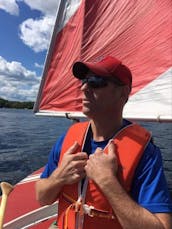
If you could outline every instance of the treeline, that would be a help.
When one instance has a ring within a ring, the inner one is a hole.
[[[26,102],[12,101],[6,100],[2,98],[0,98],[0,108],[11,108],[22,109],[26,109],[24,108],[29,109],[33,109],[34,104],[35,103],[30,101]]]

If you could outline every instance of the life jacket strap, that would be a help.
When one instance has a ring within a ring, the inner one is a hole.
[[[68,229],[68,222],[70,209],[73,209],[74,205],[75,204],[70,204],[66,210],[65,212],[64,219],[64,229]]]
[[[66,200],[70,203],[69,207],[66,209],[65,214],[65,219],[66,224],[68,220],[67,221],[68,216],[67,218],[70,209],[72,209],[77,213],[81,214],[81,215],[85,214],[91,217],[96,217],[110,219],[114,220],[116,218],[114,214],[109,212],[110,211],[106,211],[94,208],[94,206],[91,206],[87,204],[82,204],[82,201],[77,201],[75,200],[65,193],[62,193],[62,195],[65,199]]]

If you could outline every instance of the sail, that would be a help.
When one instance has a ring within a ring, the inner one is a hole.
[[[143,0],[141,1],[127,0],[120,1],[116,0],[62,0],[60,4],[50,46],[48,52],[46,60],[41,83],[34,109],[34,113],[42,115],[56,115],[61,116],[68,115],[77,117],[83,116],[81,100],[80,82],[72,76],[72,66],[75,61],[96,61],[108,55],[111,55],[119,59],[130,68],[133,76],[133,88],[129,100],[124,109],[124,117],[131,119],[165,121],[172,122],[172,26],[172,4],[171,0]]]

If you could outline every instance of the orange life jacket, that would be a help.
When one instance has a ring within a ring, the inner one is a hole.
[[[57,223],[59,229],[106,229],[104,228],[113,229],[118,229],[122,228],[115,215],[110,204],[108,202],[106,198],[98,187],[93,181],[86,178],[81,192],[81,182],[70,185],[66,185],[62,190],[59,197],[58,214]],[[142,127],[136,124],[132,124],[125,127],[117,133],[114,137],[114,141],[116,145],[117,150],[116,155],[118,159],[119,165],[117,174],[119,181],[125,190],[129,193],[131,188],[133,178],[135,170],[142,155],[151,137],[150,133]],[[62,159],[64,154],[71,145],[73,145],[74,141],[78,142],[80,146],[76,153],[83,151],[85,140],[88,132],[89,126],[89,122],[83,122],[72,125],[68,132],[63,142],[59,164]],[[105,147],[104,152],[108,153],[107,147]],[[102,170],[103,173],[103,167]]]

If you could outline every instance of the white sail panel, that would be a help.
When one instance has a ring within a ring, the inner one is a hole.
[[[172,120],[172,68],[171,68],[147,85],[135,94],[130,97],[129,100],[125,106],[123,116],[130,119],[141,120],[149,120],[163,122],[167,121],[168,122]]]

